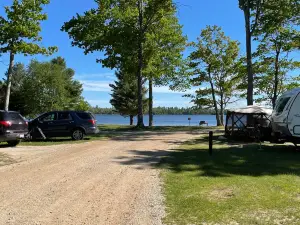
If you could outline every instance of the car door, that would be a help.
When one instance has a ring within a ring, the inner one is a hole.
[[[50,112],[52,113],[48,113],[39,118],[38,121],[39,122],[38,127],[41,129],[45,136],[50,137],[55,137],[57,134],[57,123],[56,125],[57,119],[57,113],[55,112]]]
[[[60,136],[70,136],[70,132],[72,129],[74,125],[74,121],[70,112],[58,112],[58,120],[56,122],[56,129]]]

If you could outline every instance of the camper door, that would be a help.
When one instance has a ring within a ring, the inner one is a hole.
[[[300,137],[300,94],[299,92],[297,96],[294,100],[290,109],[288,117],[288,128],[290,132],[293,136]]]

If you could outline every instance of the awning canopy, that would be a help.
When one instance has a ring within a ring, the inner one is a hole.
[[[267,115],[271,115],[273,110],[269,108],[267,108],[260,106],[255,105],[251,105],[243,108],[231,109],[228,110],[228,113],[245,114],[258,114]]]

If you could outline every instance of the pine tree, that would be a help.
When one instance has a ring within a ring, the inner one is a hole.
[[[118,71],[120,72],[116,72],[117,82],[116,80],[114,84],[109,84],[112,89],[112,95],[111,93],[112,98],[110,102],[115,109],[117,111],[123,116],[129,116],[130,118],[130,125],[133,125],[133,120],[134,116],[138,115],[138,94],[137,96],[138,88],[137,83],[132,81],[132,80],[134,80],[129,78],[131,77],[122,71]],[[146,88],[143,85],[142,94],[143,94],[144,110],[145,112],[145,107],[147,104],[148,98],[147,100],[145,96],[147,92]],[[146,82],[144,80],[143,84],[144,84]]]

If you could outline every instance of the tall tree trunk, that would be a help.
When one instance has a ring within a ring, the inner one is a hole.
[[[12,75],[14,63],[14,58],[15,56],[13,52],[10,52],[10,59],[8,72],[7,77],[7,87],[6,91],[5,104],[4,110],[8,111],[9,109],[10,95],[11,89],[11,85]]]
[[[210,65],[208,69],[209,81],[211,86],[212,94],[213,102],[216,115],[217,125],[217,126],[221,126],[221,123],[218,109],[217,104],[215,93],[215,91],[211,75],[211,70]]]
[[[143,104],[142,81],[143,58],[143,33],[144,35],[143,28],[143,0],[139,0],[138,2],[139,18],[139,27],[138,54],[138,70],[137,74],[138,90],[138,116],[137,127],[144,127],[143,114]]]
[[[130,115],[130,126],[132,126],[134,121],[133,118],[134,120],[134,116],[132,115]]]
[[[151,77],[149,80],[149,127],[152,127],[153,125],[153,81]]]
[[[220,116],[221,126],[224,126],[224,97],[222,93],[221,95],[220,102],[221,100],[220,109]]]
[[[274,82],[274,91],[272,99],[272,106],[274,110],[276,103],[278,96],[279,77],[279,59],[280,51],[276,51],[275,65]]]
[[[248,79],[247,96],[247,105],[253,105],[253,91],[254,87],[253,82],[254,79],[253,74],[252,55],[252,37],[250,21],[251,16],[250,11],[250,2],[249,0],[245,0],[246,4],[244,7],[245,26],[246,32],[246,41],[247,61],[247,74]]]

